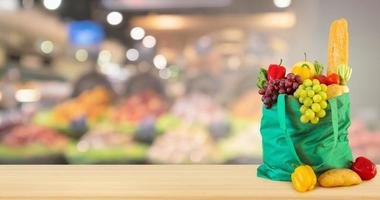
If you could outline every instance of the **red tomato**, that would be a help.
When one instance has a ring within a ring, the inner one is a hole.
[[[335,84],[339,84],[340,82],[340,78],[338,74],[334,73],[330,74],[327,78],[327,81],[328,85]]]
[[[319,81],[321,84],[325,84],[328,85],[327,77],[323,75],[318,75],[313,78],[319,80]]]

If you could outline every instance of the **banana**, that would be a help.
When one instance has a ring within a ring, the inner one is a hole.
[[[347,66],[348,66],[348,58],[349,38],[347,20],[343,18],[342,19],[334,20],[330,27],[329,39],[328,44],[328,62],[327,75],[330,75],[332,73],[337,73],[337,71],[338,65],[343,64]]]

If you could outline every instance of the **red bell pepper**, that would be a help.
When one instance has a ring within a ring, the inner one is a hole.
[[[340,82],[340,78],[338,74],[334,73],[330,74],[327,78],[328,85],[335,84],[339,84]]]
[[[356,158],[355,162],[352,164],[351,169],[357,173],[361,178],[363,180],[369,180],[375,177],[377,173],[376,165],[371,161],[368,159],[364,157],[360,156],[361,157]]]
[[[272,80],[279,80],[284,78],[286,73],[286,68],[283,66],[281,66],[282,60],[281,60],[280,64],[270,64],[268,69],[267,78],[269,81]]]

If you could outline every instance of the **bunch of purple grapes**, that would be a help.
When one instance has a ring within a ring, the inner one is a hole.
[[[280,94],[284,94],[291,95],[297,90],[298,86],[302,84],[302,80],[301,80],[300,76],[296,75],[292,73],[289,73],[285,78],[278,80],[271,80],[266,83],[263,88],[259,90],[259,94],[262,95],[262,101],[268,109],[272,107],[275,102],[276,104],[279,93]]]

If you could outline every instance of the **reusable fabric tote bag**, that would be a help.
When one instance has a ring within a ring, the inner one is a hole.
[[[345,168],[349,167],[352,161],[352,154],[348,140],[348,129],[351,123],[350,118],[350,107],[349,92],[328,101],[328,107],[326,110],[326,116],[320,120],[319,124],[303,124],[300,120],[300,105],[294,96],[279,95],[278,102],[269,109],[263,108],[263,113],[260,130],[262,138],[263,150],[263,163],[258,169],[257,176],[273,180],[284,181],[290,181],[291,174],[298,165],[305,164],[310,165],[318,175],[326,170],[334,168]]]

